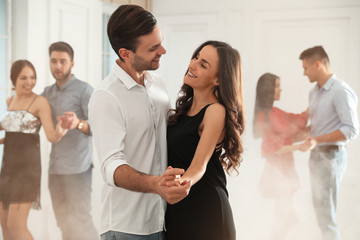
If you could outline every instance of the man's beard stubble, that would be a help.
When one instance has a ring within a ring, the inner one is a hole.
[[[52,74],[53,76],[56,80],[57,81],[62,82],[68,79],[68,78],[71,74],[71,68],[69,71],[64,73],[63,77],[59,78],[56,77],[55,74]]]
[[[133,64],[132,62],[132,67],[137,71],[139,72],[147,70],[154,70],[158,69],[159,65],[158,63],[155,67],[154,64],[154,62],[153,64],[151,59],[151,61],[147,61],[137,55],[135,55],[134,60]]]

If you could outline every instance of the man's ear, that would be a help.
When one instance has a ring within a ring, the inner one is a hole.
[[[316,69],[318,69],[322,67],[322,65],[323,65],[321,61],[317,60],[315,62]]]
[[[129,61],[131,59],[132,53],[130,50],[124,48],[120,48],[119,51],[119,56],[125,61]]]

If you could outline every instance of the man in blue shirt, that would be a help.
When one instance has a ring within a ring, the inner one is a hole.
[[[302,62],[304,70],[304,74],[308,77],[310,82],[316,82],[316,84],[309,94],[309,115],[311,123],[310,128],[310,137],[303,143],[302,151],[311,150],[309,164],[313,203],[318,223],[322,232],[322,236],[324,240],[340,240],[340,233],[337,225],[336,216],[336,211],[337,199],[340,183],[346,168],[347,156],[345,145],[348,141],[356,138],[359,133],[359,122],[357,112],[358,99],[353,90],[343,81],[339,79],[331,72],[329,58],[322,46],[316,46],[302,52],[299,58]]]
[[[89,240],[98,239],[98,235],[95,229],[90,212],[91,195],[92,161],[92,143],[90,127],[88,121],[88,104],[93,88],[87,83],[79,80],[73,75],[71,71],[74,64],[73,58],[74,54],[72,47],[68,44],[64,42],[57,42],[50,45],[49,50],[51,72],[56,81],[53,85],[46,87],[42,95],[46,97],[51,106],[53,122],[56,123],[57,116],[61,116],[63,123],[63,127],[70,129],[60,142],[53,144],[51,149],[49,169],[49,189],[53,207],[58,226],[61,230],[63,240]]]

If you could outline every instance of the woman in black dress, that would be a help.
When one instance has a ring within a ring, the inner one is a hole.
[[[30,208],[40,208],[40,189],[41,167],[40,152],[39,131],[42,124],[47,137],[50,142],[58,142],[66,134],[67,130],[61,127],[62,122],[60,118],[55,129],[51,117],[51,110],[46,98],[36,95],[32,90],[36,82],[36,74],[34,66],[28,60],[19,60],[14,62],[11,68],[11,80],[14,86],[15,91],[15,95],[7,99],[8,110],[1,120],[0,130],[5,130],[5,139],[1,139],[4,144],[4,151],[0,177],[0,212],[2,232],[4,240],[15,239],[34,239],[27,227],[27,220]]]
[[[240,166],[242,150],[241,135],[244,129],[243,92],[241,73],[241,63],[239,53],[226,43],[215,41],[209,41],[204,43],[194,52],[181,89],[181,94],[176,103],[176,107],[169,119],[169,123],[167,139],[168,143],[168,156],[169,166],[185,169],[185,173],[174,181],[165,182],[167,186],[175,186],[191,180],[191,189],[189,195],[178,203],[172,205],[168,204],[166,215],[166,239],[171,240],[177,239],[196,240],[235,240],[236,238],[234,222],[226,188],[226,178],[224,168],[228,173]]]

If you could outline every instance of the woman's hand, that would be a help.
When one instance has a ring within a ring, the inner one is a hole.
[[[181,186],[185,180],[181,179],[181,175],[166,175],[164,174],[161,178],[160,182],[159,183],[160,186],[172,187],[173,186]],[[169,170],[174,169],[170,166],[166,169]]]
[[[191,186],[192,186],[191,181],[187,180],[182,180],[179,174],[183,174],[185,170],[181,169],[173,168],[170,165],[165,172],[159,177],[159,183],[158,181],[159,190],[157,193],[162,197],[170,204],[174,204],[180,201],[186,197],[189,193]]]
[[[61,126],[63,125],[62,119],[59,115],[59,117],[57,117],[57,124],[55,130],[56,134],[60,137],[60,140],[67,132],[69,130]]]

